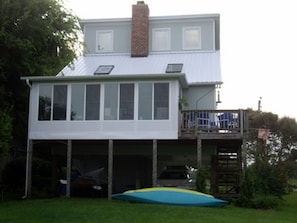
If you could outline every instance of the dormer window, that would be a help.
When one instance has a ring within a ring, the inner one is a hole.
[[[152,50],[155,51],[163,51],[170,50],[171,41],[170,40],[170,29],[168,28],[156,28],[152,30]]]
[[[114,67],[114,65],[100,65],[96,70],[94,73],[95,75],[99,75],[110,74],[110,73]]]
[[[185,27],[183,30],[183,49],[186,50],[194,50],[201,49],[201,27]]]
[[[113,30],[101,30],[96,32],[96,52],[112,52],[113,50]]]
[[[180,73],[182,72],[183,64],[181,63],[178,63],[174,64],[168,64],[166,69],[166,73]]]

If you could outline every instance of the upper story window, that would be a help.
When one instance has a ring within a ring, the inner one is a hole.
[[[134,84],[132,83],[124,83],[120,84],[114,83],[107,83],[106,82],[105,87],[104,112],[104,119],[107,120],[133,120],[134,118]]]
[[[40,85],[39,90],[39,95],[38,116],[38,120],[42,121],[45,120],[66,120],[67,96],[67,85]]]
[[[183,49],[186,50],[190,50],[201,49],[201,27],[185,27],[183,30]]]
[[[99,120],[100,112],[100,84],[72,84],[71,89],[71,120]]]
[[[140,83],[139,86],[139,94],[138,99],[139,97],[138,105],[139,103],[138,112],[138,119],[141,120],[168,120],[169,118],[169,83]]]
[[[171,41],[170,39],[171,33],[169,28],[156,28],[152,30],[152,50],[155,51],[163,51],[170,50]]]
[[[42,121],[43,120],[51,120],[52,102],[52,86],[50,85],[40,85],[39,90],[39,96],[38,115],[38,120]]]
[[[112,52],[113,50],[113,30],[101,30],[96,32],[96,52]]]

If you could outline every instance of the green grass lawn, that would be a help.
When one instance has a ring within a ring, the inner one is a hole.
[[[69,199],[65,198],[29,200],[18,201],[0,202],[0,222],[7,223],[14,222],[20,222],[24,223],[28,222],[33,223],[55,222],[59,223],[66,222],[76,223],[80,222],[85,223],[93,222],[116,223],[144,223],[149,222],[164,223],[168,222],[172,223],[179,222],[186,223],[190,222],[201,223],[244,223],[248,222],[255,223],[277,223],[296,222],[297,218],[297,191],[284,197],[284,202],[280,207],[274,210],[259,210],[240,208],[230,205],[225,207],[215,208],[191,207],[160,205],[130,203],[116,200],[110,201],[103,199],[79,199],[73,198]]]

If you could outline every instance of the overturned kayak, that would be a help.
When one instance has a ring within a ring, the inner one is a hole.
[[[123,193],[117,194],[112,195],[112,198],[134,202],[161,204],[177,205],[190,206],[213,207],[225,206],[229,203],[227,201],[215,198],[211,195],[206,194],[195,191],[185,189],[165,187],[157,187],[153,188],[149,188],[134,190],[130,190]]]

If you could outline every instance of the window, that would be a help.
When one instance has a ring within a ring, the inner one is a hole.
[[[100,114],[100,85],[98,84],[93,84],[91,85],[86,85],[86,115],[85,119],[88,120],[99,120]]]
[[[66,120],[67,95],[67,85],[40,85],[39,90],[39,99],[38,116],[38,120],[42,121],[43,120]],[[52,90],[53,92],[53,97],[52,94]]]
[[[139,83],[139,92],[138,111],[138,119],[141,120],[152,120],[152,83]]]
[[[118,84],[114,83],[106,83],[105,86],[104,106],[104,120],[117,120],[118,108]]]
[[[106,74],[110,74],[110,73],[114,67],[114,65],[100,65],[94,73],[95,75]]]
[[[155,51],[161,51],[170,50],[171,41],[170,40],[170,29],[168,28],[158,28],[152,30],[152,50]]]
[[[140,83],[139,86],[139,108],[138,112],[139,114],[138,119],[141,120],[160,120],[169,119],[169,83]]]
[[[67,85],[55,85],[54,87],[53,106],[53,120],[66,120],[66,116],[67,98]]]
[[[166,73],[181,73],[183,66],[183,64],[168,64],[166,69]]]
[[[38,120],[42,121],[43,120],[51,120],[51,114],[52,96],[52,86],[50,85],[40,85],[39,88],[39,105],[38,116]]]
[[[155,83],[154,86],[154,119],[156,120],[169,119],[169,83]]]
[[[100,31],[97,31],[96,34],[96,52],[112,52],[113,50],[113,31],[111,30],[104,30]]]
[[[84,118],[84,85],[82,84],[73,84],[71,90],[71,120],[83,120]]]
[[[187,50],[194,49],[201,49],[201,28],[199,27],[187,27],[183,29],[183,49]]]
[[[134,84],[120,84],[120,100],[119,119],[122,120],[133,120],[134,118]]]

